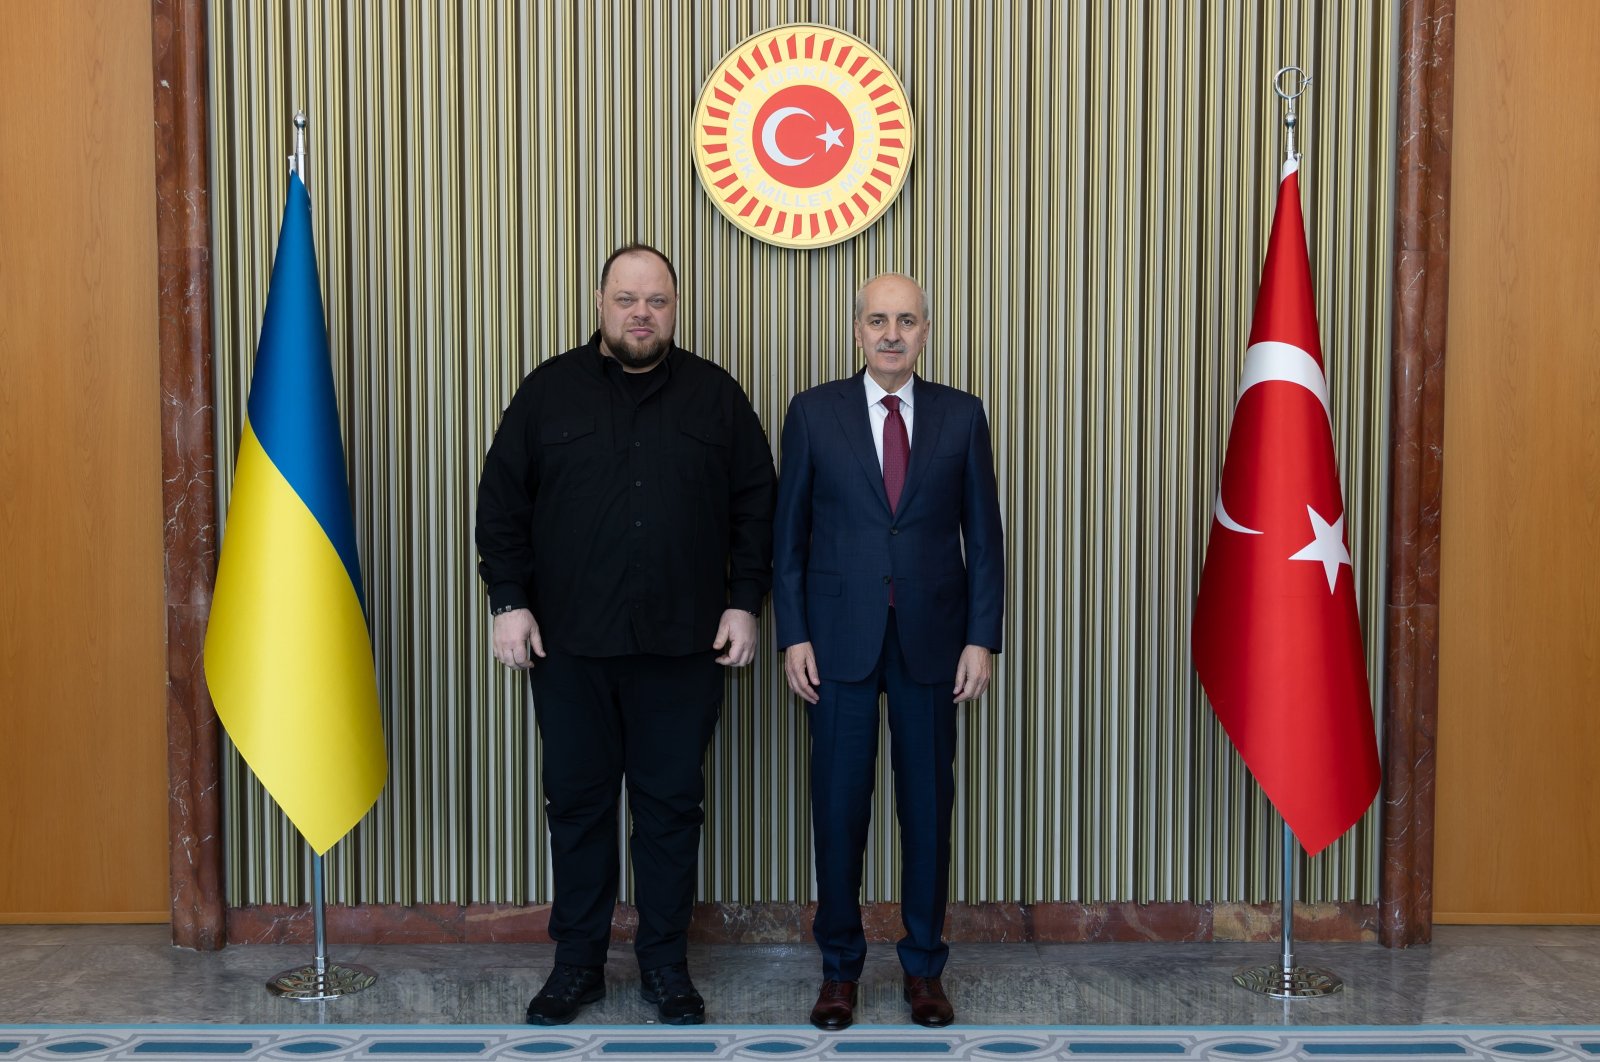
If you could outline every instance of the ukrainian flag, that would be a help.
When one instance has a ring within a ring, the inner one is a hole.
[[[299,176],[292,174],[261,333],[204,650],[206,678],[221,721],[249,766],[319,856],[328,850],[372,807],[386,779],[386,757],[312,233],[309,195]]]

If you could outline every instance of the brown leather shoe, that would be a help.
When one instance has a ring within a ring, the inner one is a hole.
[[[825,1031],[839,1031],[852,1026],[857,997],[857,982],[828,980],[823,982],[817,1001],[810,1014],[809,1021],[816,1027]]]
[[[933,1028],[949,1026],[954,1020],[953,1008],[946,995],[938,978],[913,976],[908,974],[904,980],[904,997],[911,1006],[913,1021],[922,1026]]]

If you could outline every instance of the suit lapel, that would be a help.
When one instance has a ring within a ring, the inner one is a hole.
[[[846,444],[860,465],[878,499],[887,511],[889,506],[881,469],[878,459],[867,408],[862,373],[858,373],[842,382],[835,392],[835,412]]]
[[[934,387],[916,377],[915,400],[911,452],[907,478],[899,503],[898,513],[905,511],[921,481],[925,478],[941,431],[945,410]]]

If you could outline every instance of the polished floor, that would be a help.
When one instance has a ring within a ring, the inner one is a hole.
[[[974,944],[954,946],[945,982],[961,1023],[1063,1025],[1268,1025],[1585,1024],[1600,1021],[1600,927],[1437,927],[1432,946],[1393,952],[1375,944],[1305,944],[1296,949],[1301,963],[1329,968],[1347,982],[1344,993],[1284,1004],[1241,989],[1230,980],[1235,969],[1276,959],[1276,944]],[[501,1024],[520,1021],[524,1005],[549,968],[551,945],[330,946],[331,958],[374,968],[380,982],[359,994],[321,1005],[272,997],[263,986],[269,976],[310,959],[309,947],[239,946],[206,955],[172,948],[164,926],[0,926],[0,1024],[102,1022]],[[696,946],[690,965],[716,1024],[803,1024],[817,988],[818,962],[809,946]],[[648,1023],[655,1010],[640,1000],[632,952],[618,947],[608,965],[608,998],[586,1009],[580,1021],[603,1024]],[[858,1020],[875,1026],[906,1022],[893,946],[879,946],[869,957]]]

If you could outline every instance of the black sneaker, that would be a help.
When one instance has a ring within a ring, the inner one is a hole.
[[[660,1019],[663,1023],[677,1025],[697,1025],[705,1022],[705,1003],[691,981],[686,963],[681,962],[641,972],[641,995],[644,1000],[657,1006]]]
[[[605,995],[604,967],[589,967],[557,963],[539,992],[529,1003],[526,1010],[527,1024],[548,1026],[570,1023],[583,1005],[603,999]]]

